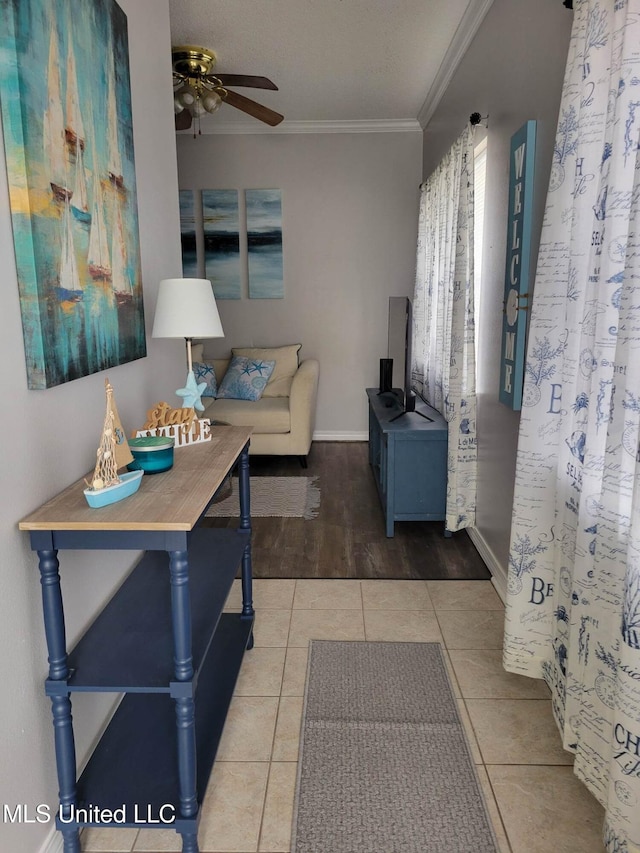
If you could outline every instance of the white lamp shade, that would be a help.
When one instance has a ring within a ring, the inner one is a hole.
[[[186,338],[209,338],[224,337],[223,331],[213,291],[211,281],[204,279],[185,278],[187,279],[167,279],[160,282],[153,326],[152,337],[163,338],[181,337]]]

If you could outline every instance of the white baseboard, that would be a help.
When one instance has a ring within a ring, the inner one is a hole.
[[[507,583],[507,576],[506,569],[499,562],[481,534],[476,527],[467,529],[468,534],[492,576],[491,580],[495,588],[503,603],[506,603]]]
[[[368,441],[368,432],[364,431],[350,431],[346,432],[330,431],[322,432],[316,431],[313,435],[313,441],[334,441],[338,442],[357,441]]]
[[[63,853],[63,841],[62,834],[56,829],[55,822],[49,834],[37,853]]]

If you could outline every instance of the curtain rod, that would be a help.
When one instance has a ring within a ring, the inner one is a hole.
[[[483,116],[478,112],[474,112],[469,116],[469,121],[472,126],[476,126],[482,122],[485,122],[485,127],[488,127],[488,120],[489,116]]]

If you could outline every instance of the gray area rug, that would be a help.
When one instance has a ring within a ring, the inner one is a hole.
[[[312,641],[308,668],[291,853],[497,853],[497,845],[451,687],[439,643],[425,643]]]
[[[320,490],[315,484],[316,477],[295,476],[283,477],[258,476],[250,478],[250,509],[252,517],[299,517],[310,519],[317,517],[320,500]],[[223,500],[211,505],[205,514],[209,517],[232,517],[239,516],[239,492],[237,478],[231,478],[231,494]]]

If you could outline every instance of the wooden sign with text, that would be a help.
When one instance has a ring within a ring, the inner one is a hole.
[[[536,121],[528,121],[511,138],[511,162],[509,188],[509,206],[501,349],[499,400],[514,410],[521,410],[524,374],[525,341],[527,326],[527,316],[532,284],[530,280],[532,211]]]
[[[147,412],[147,420],[142,428],[136,431],[135,437],[156,436],[164,436],[174,438],[175,448],[210,441],[211,439],[210,419],[197,419],[194,408],[172,408],[167,402],[160,402]]]

